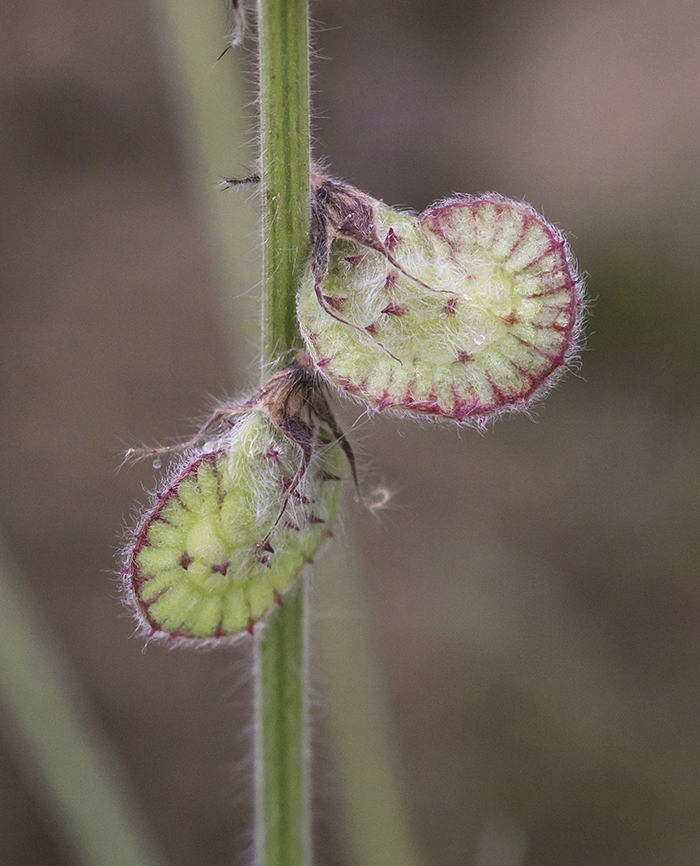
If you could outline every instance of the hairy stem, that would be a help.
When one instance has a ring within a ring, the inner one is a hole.
[[[255,828],[256,866],[308,866],[311,848],[308,769],[309,761],[307,703],[308,664],[307,659],[307,582],[302,579],[292,591],[285,596],[284,605],[272,616],[265,629],[256,634],[255,676],[255,765],[256,773]]]
[[[296,290],[308,252],[309,212],[309,80],[307,0],[258,0],[263,216],[263,369],[283,366],[287,351],[301,344],[295,310]],[[255,637],[255,694],[256,866],[306,866],[310,861],[310,831],[308,763],[306,586],[303,578]]]
[[[309,174],[310,170],[309,125],[308,0],[258,0],[259,29],[263,215],[263,353],[266,364],[280,363],[282,354],[293,347],[301,345],[295,310],[296,289],[308,254],[309,219]]]

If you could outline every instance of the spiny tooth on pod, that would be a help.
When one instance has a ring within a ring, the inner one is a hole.
[[[248,631],[278,603],[327,538],[337,507],[341,479],[347,459],[355,476],[353,453],[334,419],[318,378],[298,361],[274,376],[246,402],[221,407],[198,435],[202,439],[216,422],[227,423],[227,430],[203,447],[188,450],[176,471],[157,492],[125,551],[124,581],[128,599],[147,636],[162,638],[202,641],[225,638]]]
[[[575,354],[580,340],[584,290],[571,251],[561,232],[527,205],[492,194],[477,198],[460,196],[437,203],[418,216],[393,210],[350,186],[316,177],[312,208],[312,253],[298,295],[298,315],[305,344],[318,370],[335,385],[381,410],[388,409],[478,424],[501,412],[526,408],[553,384]]]

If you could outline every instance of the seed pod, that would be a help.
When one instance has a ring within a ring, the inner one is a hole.
[[[125,584],[129,598],[146,633],[150,636],[200,640],[217,639],[248,631],[282,599],[285,592],[328,537],[337,506],[346,453],[355,471],[350,448],[336,425],[316,378],[296,363],[272,378],[264,388],[244,403],[222,407],[214,417],[233,426],[202,448],[189,450],[173,475],[155,496],[125,552]]]
[[[346,185],[326,180],[318,186],[313,201],[312,256],[297,297],[299,321],[307,348],[319,371],[340,388],[382,410],[389,409],[480,424],[501,411],[524,409],[550,386],[575,355],[581,328],[583,288],[567,243],[560,232],[527,205],[491,195],[480,198],[458,197],[436,204],[418,216],[398,212]]]

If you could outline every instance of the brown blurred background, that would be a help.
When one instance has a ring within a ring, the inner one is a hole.
[[[360,422],[353,435],[366,484],[386,483],[396,494],[379,522],[348,500],[345,522],[358,547],[373,644],[393,711],[410,822],[427,866],[696,866],[700,861],[700,449],[700,303],[700,6],[691,0],[494,2],[317,0],[314,5],[316,151],[335,173],[389,203],[419,209],[452,192],[499,192],[529,202],[567,232],[588,279],[592,313],[580,376],[571,375],[533,415],[502,421],[486,434],[382,417]],[[154,477],[150,463],[115,473],[123,447],[175,437],[216,397],[237,393],[257,381],[257,262],[254,239],[240,245],[240,276],[226,303],[200,201],[223,195],[190,174],[192,158],[159,11],[145,0],[10,0],[0,10],[0,531],[86,692],[90,709],[122,758],[135,796],[175,866],[249,862],[250,799],[248,646],[206,655],[142,647],[119,603],[114,561],[120,527]],[[38,802],[10,731],[0,736],[0,864],[72,864]],[[321,863],[350,865],[335,812],[330,746],[317,761]],[[245,196],[227,192],[232,224],[250,232]],[[234,147],[220,175],[247,172],[253,156]],[[254,99],[253,44],[242,50],[247,101]],[[254,108],[241,116],[241,140],[253,138]],[[360,412],[347,404],[341,413],[349,426]]]

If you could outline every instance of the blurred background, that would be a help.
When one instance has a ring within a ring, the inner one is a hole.
[[[380,416],[369,421],[348,402],[339,410],[358,453],[366,486],[385,484],[395,494],[380,518],[364,513],[348,494],[339,559],[354,548],[353,602],[361,622],[355,630],[338,589],[324,597],[324,565],[316,573],[318,635],[351,624],[348,661],[369,652],[389,720],[383,723],[413,839],[425,866],[696,866],[700,861],[700,453],[697,430],[700,419],[700,6],[693,0],[540,0],[529,5],[498,0],[317,0],[313,4],[315,151],[337,175],[393,205],[421,210],[450,192],[495,192],[526,200],[567,233],[589,284],[590,320],[582,365],[532,415],[502,420],[486,434]],[[225,55],[226,16],[216,0],[158,4],[144,0],[14,0],[0,10],[0,538],[37,605],[36,624],[68,661],[76,695],[122,765],[133,803],[174,866],[250,863],[250,656],[248,643],[209,654],[142,647],[120,602],[115,560],[122,528],[154,482],[150,462],[116,472],[124,448],[187,434],[211,402],[255,385],[258,377],[258,265],[255,192],[218,191],[218,176],[248,174],[256,166],[254,41]],[[0,864],[68,866],[77,862],[49,811],[0,696]],[[314,766],[319,862],[343,866],[361,862],[343,820],[342,772],[334,771],[334,713],[350,687],[318,638],[315,713],[319,744]],[[349,760],[377,766],[371,748]]]

